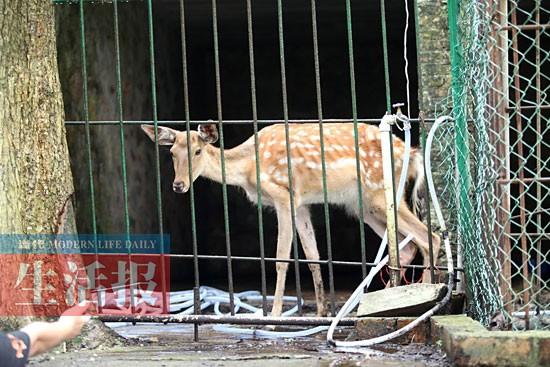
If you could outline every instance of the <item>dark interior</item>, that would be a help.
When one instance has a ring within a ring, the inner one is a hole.
[[[250,120],[252,116],[246,9],[246,1],[218,0],[217,5],[222,115],[224,120]],[[323,112],[325,118],[351,118],[352,112],[345,1],[316,1]],[[284,1],[284,43],[289,116],[291,120],[318,118],[317,109],[312,38],[311,2],[303,0]],[[359,118],[379,118],[386,112],[386,102],[380,9],[377,1],[354,1],[352,5],[357,110]],[[217,108],[211,2],[192,0],[185,2],[188,68],[189,112],[191,120],[217,119]],[[157,104],[159,120],[184,120],[180,8],[179,1],[153,1]],[[143,2],[119,3],[121,30],[132,33],[134,41],[121,44],[124,119],[151,121],[152,115],[146,6]],[[276,0],[253,1],[254,52],[258,115],[261,120],[283,119],[283,112]],[[156,193],[154,146],[135,124],[124,127],[127,144],[126,148],[129,186],[130,232],[135,233],[159,232]],[[171,252],[175,254],[192,254],[192,241],[189,195],[179,195],[172,192],[173,169],[169,152],[164,147],[160,152],[160,159],[163,230],[171,235]],[[221,185],[199,178],[195,183],[195,198],[199,254],[226,255],[226,243]],[[257,210],[237,188],[228,187],[228,203],[231,251],[233,256],[259,256]],[[386,9],[391,103],[407,101],[403,57],[404,5],[402,1],[386,1]],[[333,254],[335,260],[360,261],[359,223],[337,208],[331,207],[330,214]],[[75,179],[79,232],[90,232],[87,169],[75,158],[84,148],[73,143],[71,149]],[[233,261],[233,275],[236,289],[260,289],[260,266],[258,262]],[[409,0],[410,22],[408,37],[408,52],[412,117],[417,115],[417,72],[413,4]],[[227,260],[200,260],[200,283],[227,288]],[[121,186],[117,171],[121,166],[115,149],[108,159],[97,151],[102,143],[94,136],[94,179],[110,174],[105,159],[113,160],[112,186]],[[186,288],[193,284],[193,264],[191,260],[173,259],[171,265],[173,287]],[[361,267],[335,266],[335,289],[350,289],[361,280]],[[71,100],[82,91],[63,80],[67,120],[82,120],[82,104]],[[267,256],[274,257],[277,232],[275,213],[264,210],[264,234]],[[252,125],[228,125],[224,127],[226,148],[236,146],[252,134]],[[325,228],[322,205],[313,207],[314,226],[322,258],[327,259]],[[107,184],[97,184],[95,201],[108,208],[111,224],[123,219],[122,201],[101,203]],[[89,52],[99,49],[102,42],[112,42],[112,27],[108,24],[104,41],[101,27],[86,35]],[[86,4],[89,29],[93,29],[94,12],[110,15],[112,5]],[[368,262],[374,258],[380,239],[365,225]],[[99,231],[124,232],[124,226],[109,226],[104,214],[98,221]],[[301,265],[303,289],[312,289],[307,265]],[[107,113],[91,115],[91,119],[117,120],[116,107]],[[96,69],[114,74],[114,55],[110,53],[109,62]],[[275,267],[267,263],[268,289],[274,286]],[[84,126],[67,125],[69,134],[83,137]],[[68,18],[61,18],[57,37],[66,37]],[[117,135],[118,127],[92,126],[91,131],[105,129],[107,135]],[[89,83],[101,83],[99,73],[90,65]],[[110,94],[105,103],[115,103],[114,81],[104,89]],[[145,102],[138,104],[132,94],[141,89]],[[138,73],[130,74],[130,63],[144,65]],[[294,282],[291,265],[287,285],[292,290]],[[77,53],[73,73],[80,74]],[[78,17],[77,9],[73,7],[64,11]],[[417,145],[418,133],[413,131],[413,144]],[[65,62],[60,48],[60,67]],[[142,151],[147,151],[145,158],[139,158]],[[168,125],[182,130],[181,125]],[[103,62],[96,58],[87,62]],[[137,83],[141,75],[144,83]],[[322,272],[328,277],[326,266]]]

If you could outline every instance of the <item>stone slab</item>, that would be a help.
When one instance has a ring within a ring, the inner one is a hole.
[[[357,317],[371,316],[369,317],[381,316],[385,317],[402,316],[416,316],[425,312],[443,298],[447,290],[446,284],[432,284],[416,283],[408,285],[389,288],[364,294],[361,300],[357,313]]]

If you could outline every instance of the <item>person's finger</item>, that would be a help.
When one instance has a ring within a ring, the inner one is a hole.
[[[78,316],[86,314],[89,311],[93,304],[91,302],[86,301],[79,303],[79,304],[68,309],[63,312],[62,316]]]

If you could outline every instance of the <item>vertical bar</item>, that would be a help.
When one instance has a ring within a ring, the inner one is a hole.
[[[187,57],[186,34],[185,12],[184,5],[184,0],[180,0],[180,16],[182,59],[183,87],[185,122],[187,133],[187,143],[188,157],[191,157],[191,135],[188,133],[191,131],[190,120],[189,98],[188,79]],[[197,232],[196,227],[195,195],[194,189],[192,163],[192,159],[188,159],[189,177],[190,187],[189,191],[190,195],[190,210],[191,218],[192,240],[194,279],[194,288],[200,290],[200,278],[198,258]],[[198,323],[194,323],[194,340],[198,342],[199,334]],[[194,307],[194,314],[196,315],[200,314],[200,307]]]
[[[155,63],[154,43],[153,24],[153,17],[152,0],[147,0],[148,21],[149,39],[150,72],[151,84],[152,112],[154,125],[155,141],[155,162],[156,184],[157,208],[157,212],[159,224],[159,229],[161,252],[161,279],[163,284],[166,284],[165,273],[164,248],[164,232],[163,225],[162,202],[161,190],[160,167],[160,159],[158,139],[158,124],[157,103],[156,86]],[[166,302],[163,303],[163,313],[167,313],[166,306]],[[166,290],[163,286],[163,299],[166,300]]]
[[[221,157],[222,189],[225,233],[228,274],[228,286],[230,302],[231,315],[235,315],[234,306],[234,289],[232,269],[231,247],[228,206],[227,193],[226,174],[224,146],[223,119],[222,114],[221,87],[221,83],[219,61],[219,52],[218,37],[216,0],[212,0],[212,11],[213,33],[214,50],[215,72],[216,86],[217,108],[219,128],[220,149]]]
[[[198,310],[200,310],[200,288],[198,287],[194,287],[193,290],[193,305],[194,313],[198,315]],[[199,340],[199,334],[198,323],[194,323],[194,342],[198,342]]]
[[[296,230],[296,219],[293,184],[291,160],[289,122],[287,97],[285,60],[284,45],[283,20],[282,0],[277,0],[278,29],[279,49],[282,88],[283,116],[284,120],[285,130],[286,149],[289,186],[290,205],[292,230],[293,234],[293,247],[295,271],[296,289],[298,300],[298,309],[299,315],[302,315],[302,307],[301,303],[302,297],[299,267],[299,257]]]
[[[93,176],[93,171],[91,147],[91,143],[88,98],[88,80],[86,54],[85,27],[83,0],[80,0],[79,5],[80,31],[81,53],[82,77],[83,99],[83,109],[85,124],[86,151],[88,170],[88,176],[90,188],[90,202],[92,222],[92,228],[94,240],[95,261],[98,261],[97,234],[96,206],[95,203],[95,190]],[[102,295],[98,291],[98,312],[102,311],[100,296]],[[96,284],[100,285],[100,279],[94,274]]]
[[[521,262],[523,290],[523,299],[525,310],[525,321],[526,329],[529,330],[529,301],[530,303],[528,288],[529,290],[528,275],[528,262],[527,242],[527,238],[525,234],[526,229],[525,204],[524,186],[522,181],[519,185],[519,196],[520,206],[519,204],[521,233],[520,237],[521,247]],[[512,32],[512,55],[514,66],[514,98],[516,107],[520,107],[522,102],[520,91],[520,79],[518,33],[516,26],[517,24],[517,11],[516,13],[517,4],[513,3],[511,12]],[[523,142],[523,131],[521,119],[521,108],[515,108],[515,118],[517,134],[517,143],[519,159],[524,157]],[[525,159],[524,162],[518,162],[518,170],[519,180],[523,181],[525,177],[524,172]]]
[[[252,11],[251,0],[246,0],[247,10],[247,18],[248,40],[250,72],[251,88],[251,98],[254,133],[255,155],[257,191],[258,203],[257,208],[260,254],[261,282],[262,300],[262,307],[263,315],[267,317],[267,290],[265,264],[265,249],[264,238],[262,202],[261,177],[260,158],[258,149],[259,145],[258,134],[258,123],[256,93],[256,82],[255,77],[254,54],[253,32],[252,19]]]
[[[536,114],[536,126],[537,138],[541,139],[543,135],[542,131],[541,118],[541,64],[540,51],[541,47],[540,40],[540,28],[536,28],[535,35],[535,63],[536,103],[537,107],[535,112]],[[535,211],[540,214],[537,216],[537,243],[536,260],[537,268],[532,271],[536,274],[534,293],[539,294],[538,290],[540,289],[542,280],[541,269],[542,262],[541,249],[542,224],[541,219],[542,187],[541,183],[538,179],[536,182],[536,193],[537,205]],[[540,141],[538,141],[536,147],[536,167],[537,177],[542,177],[542,172],[541,161],[543,160],[542,153],[542,145]],[[541,0],[536,0],[535,7],[535,21],[537,25],[540,25],[540,12]]]
[[[328,202],[328,194],[326,165],[324,141],[323,122],[323,114],[321,88],[320,71],[318,40],[316,9],[316,5],[315,0],[311,0],[312,29],[313,37],[314,59],[315,74],[316,92],[317,110],[319,121],[319,131],[321,155],[323,195],[323,203],[325,223],[327,244],[327,251],[329,278],[329,284],[331,307],[331,315],[336,316],[336,303],[334,283],[334,279],[331,236],[329,207]]]
[[[499,179],[510,180],[510,146],[508,105],[509,101],[508,60],[508,32],[498,31],[507,26],[508,0],[495,0],[498,4],[498,8],[495,13],[494,24],[491,28],[491,39],[495,39],[496,43],[491,53],[491,59],[495,69],[495,77],[494,88],[490,89],[490,106],[494,106],[498,117],[491,122],[491,129],[497,133],[492,142],[496,149],[493,160],[494,166],[499,168]],[[496,198],[501,198],[501,205],[497,206],[496,220],[503,225],[504,229],[494,226],[495,233],[487,234],[494,237],[501,248],[498,260],[502,267],[502,274],[499,280],[499,286],[505,308],[508,313],[512,313],[512,296],[510,287],[511,281],[511,240],[509,236],[511,232],[510,213],[510,185],[501,185],[497,182],[494,189]],[[504,157],[505,161],[503,168],[499,157]]]
[[[391,172],[387,172],[392,176],[391,189],[391,196],[386,197],[386,206],[389,207],[391,199],[393,210],[393,226],[388,225],[387,231],[389,250],[390,284],[393,286],[399,286],[401,277],[399,268],[398,227],[398,221],[396,199],[396,192],[395,181],[393,177],[395,170],[394,164],[393,143],[392,125],[390,125],[389,140],[389,147]],[[386,98],[386,110],[389,115],[391,112],[391,94],[389,76],[389,66],[387,42],[387,32],[385,10],[385,0],[380,0],[382,37],[384,64],[384,70]],[[407,106],[408,111],[411,106]]]
[[[358,124],[357,117],[357,107],[355,81],[354,58],[353,44],[351,6],[350,0],[346,0],[346,15],[348,46],[349,69],[350,73],[350,87],[352,110],[352,116],[354,127],[354,144],[356,155],[356,169],[358,197],[358,202],[360,238],[361,251],[362,271],[362,276],[364,279],[367,275],[366,266],[366,255],[365,240],[364,223],[363,202],[362,183],[360,167],[359,150]]]
[[[119,34],[118,11],[118,0],[113,0],[113,7],[114,34],[115,48],[115,60],[116,88],[117,110],[119,130],[120,147],[121,169],[123,184],[124,213],[125,233],[126,242],[130,240],[130,228],[128,208],[128,197],[127,178],[126,165],[125,146],[124,133],[123,108],[121,86],[121,72],[120,49]],[[135,303],[132,286],[130,288],[131,295],[130,302],[132,315],[135,313]],[[132,259],[131,253],[132,253],[131,245],[128,248],[128,261],[131,267]],[[132,271],[130,271],[130,283],[131,285],[135,283],[134,275]],[[166,298],[163,296],[163,305],[165,304]],[[164,289],[165,285],[163,282],[162,286]]]
[[[385,89],[386,105],[386,109],[387,113],[391,113],[391,93],[389,75],[389,61],[388,56],[387,35],[387,31],[385,9],[385,0],[380,0],[380,10],[381,20],[382,40],[383,51],[384,71]]]
[[[455,138],[456,156],[457,168],[461,178],[458,182],[458,216],[462,229],[459,233],[459,240],[469,246],[471,238],[472,227],[471,223],[472,219],[472,213],[469,196],[471,182],[470,173],[468,162],[469,152],[469,144],[467,124],[465,113],[465,97],[463,91],[463,86],[460,75],[462,64],[462,51],[458,33],[458,16],[459,8],[457,0],[449,0],[448,5],[449,34],[450,40],[451,62],[451,82],[453,106],[453,111],[456,131]]]

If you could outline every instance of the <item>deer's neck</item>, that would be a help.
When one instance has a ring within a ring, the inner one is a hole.
[[[247,181],[248,172],[251,160],[254,157],[253,152],[253,145],[248,141],[234,148],[224,150],[225,172],[226,183],[230,185],[245,186]],[[222,183],[222,176],[221,153],[220,149],[211,145],[206,145],[205,150],[208,161],[202,175],[203,176],[217,182]]]

